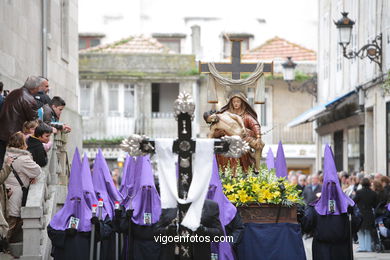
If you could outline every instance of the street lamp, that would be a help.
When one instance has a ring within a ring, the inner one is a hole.
[[[286,62],[282,64],[283,70],[283,77],[284,81],[286,81],[288,85],[288,90],[291,92],[306,92],[314,96],[316,100],[317,98],[317,78],[316,74],[311,78],[306,81],[301,85],[300,86],[292,83],[295,79],[295,68],[297,65],[292,59],[292,57],[287,57],[287,58]]]
[[[287,57],[287,61],[286,62],[282,64],[283,70],[283,77],[286,82],[290,84],[291,84],[292,81],[295,80],[295,67],[298,65],[292,61],[292,57]]]
[[[343,49],[343,56],[348,59],[351,59],[357,57],[361,59],[368,57],[372,61],[378,64],[382,71],[382,34],[377,35],[373,41],[365,45],[356,52],[356,51],[351,50],[347,53],[346,47],[350,44],[351,40],[352,30],[355,22],[350,19],[347,12],[341,12],[342,16],[339,20],[334,22],[336,26],[339,31],[339,43]]]

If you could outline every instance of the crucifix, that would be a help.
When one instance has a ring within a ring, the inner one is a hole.
[[[180,94],[174,105],[175,117],[178,122],[178,138],[173,143],[172,151],[178,155],[178,163],[179,175],[177,184],[178,192],[178,196],[182,199],[187,199],[188,192],[192,181],[192,155],[195,151],[196,147],[196,141],[192,139],[192,121],[194,117],[195,105],[190,94],[185,93]],[[249,145],[240,138],[227,136],[220,139],[215,139],[214,146],[214,152],[222,154],[225,156],[239,158],[241,155],[249,150]],[[150,153],[154,153],[155,149],[155,141],[145,136],[136,135],[132,135],[122,142],[122,148],[132,156],[138,156]],[[178,249],[177,253],[180,255],[180,260],[188,260],[192,259],[191,243],[179,243],[174,247]],[[178,203],[178,223],[181,223],[190,205],[191,204],[182,204]],[[189,234],[190,230],[179,224],[178,235],[185,237]]]
[[[251,73],[256,69],[257,63],[241,63],[241,41],[243,40],[237,39],[231,39],[232,48],[231,49],[231,63],[215,63],[216,69],[220,72],[232,73],[232,79],[240,79],[242,73]],[[199,71],[202,73],[210,73],[208,63],[204,63],[200,62],[199,65]],[[273,62],[271,63],[264,63],[263,72],[273,73]]]

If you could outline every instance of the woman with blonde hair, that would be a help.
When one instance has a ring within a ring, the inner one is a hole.
[[[35,163],[30,152],[26,150],[27,146],[25,140],[24,134],[19,131],[10,136],[6,152],[6,156],[14,158],[13,162],[11,165],[12,173],[10,174],[5,182],[7,188],[10,194],[7,205],[8,213],[7,221],[9,225],[9,230],[7,236],[8,242],[19,242],[12,239],[20,230],[21,232],[22,221],[20,217],[21,207],[25,204],[27,197],[27,190],[29,186],[41,172],[41,169],[39,165]]]

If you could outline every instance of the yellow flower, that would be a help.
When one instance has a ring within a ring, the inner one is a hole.
[[[243,195],[239,195],[240,201],[243,203],[247,202],[247,200],[248,202],[250,197],[246,194],[241,194]]]
[[[237,202],[236,201],[238,197],[238,195],[236,194],[230,194],[232,195],[228,195],[227,197],[229,200],[229,201],[233,202]]]
[[[226,184],[222,186],[225,188],[226,193],[233,192],[234,190],[234,185],[229,184]]]
[[[295,200],[296,202],[297,198],[295,195],[291,195],[291,194],[287,196],[287,199],[294,202]]]
[[[252,191],[256,193],[260,191],[260,185],[257,183],[253,183],[252,186]]]
[[[240,190],[239,189],[237,193],[240,197],[241,196],[247,195],[245,190],[241,189]]]

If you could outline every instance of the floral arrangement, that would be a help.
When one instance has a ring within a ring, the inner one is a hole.
[[[222,171],[220,171],[221,180],[224,188],[224,192],[228,199],[237,206],[246,206],[252,204],[282,204],[288,206],[292,206],[295,204],[303,204],[303,200],[300,194],[300,190],[297,189],[296,185],[291,184],[284,178],[278,178],[275,173],[274,169],[270,170],[269,171],[265,164],[261,166],[260,172],[256,175],[250,168],[247,173],[243,172],[242,167],[238,166],[235,170],[235,177],[233,177],[233,169],[229,165]]]

